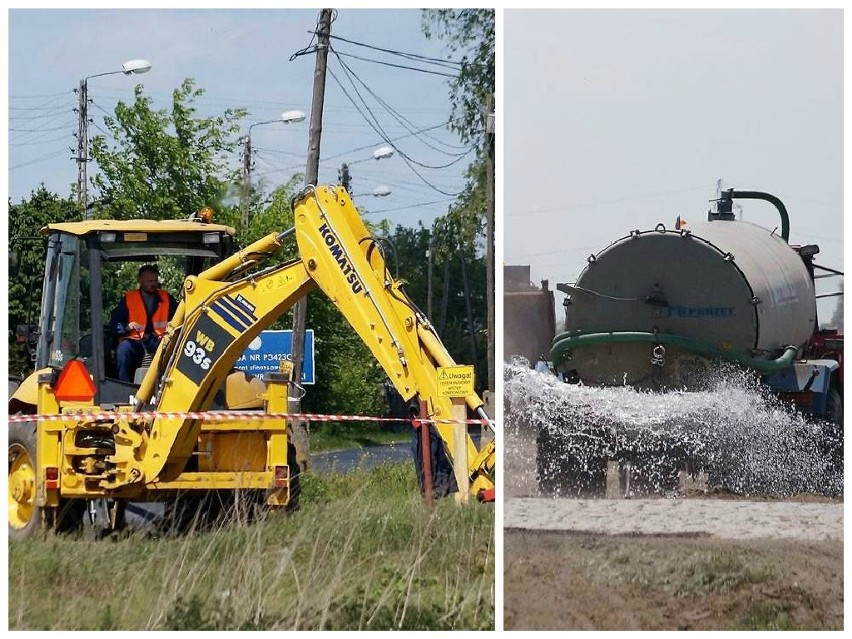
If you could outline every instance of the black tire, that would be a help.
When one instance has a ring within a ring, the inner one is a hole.
[[[9,539],[19,541],[32,536],[41,528],[42,510],[36,503],[35,479],[36,475],[36,422],[9,422],[8,452],[9,460],[8,490],[9,512]]]
[[[85,509],[85,500],[61,499],[58,508],[41,508],[36,503],[35,485],[36,469],[36,423],[32,421],[9,423],[8,451],[9,455],[9,486],[8,490],[9,510],[9,539],[19,541],[31,537],[41,529],[43,520],[47,529],[61,533],[76,532],[82,528]]]
[[[297,460],[296,448],[293,443],[288,441],[287,448],[287,461],[290,471],[290,491],[289,500],[285,508],[286,513],[294,512],[299,509],[301,488],[300,483],[300,478],[301,470]]]
[[[669,495],[675,493],[679,486],[679,468],[684,465],[686,455],[679,444],[665,433],[648,432],[637,438],[622,436],[620,454],[621,459],[620,476],[621,489],[625,497],[633,497],[653,495]]]
[[[831,460],[834,467],[842,471],[843,465],[844,432],[843,427],[843,401],[839,390],[833,386],[828,390],[827,403],[825,420],[828,424],[824,435],[824,442],[826,446]]]
[[[567,497],[603,497],[606,492],[606,475],[607,461],[595,445],[589,447],[589,441],[581,437],[564,435],[548,427],[540,428],[536,442],[537,450],[537,476],[540,490],[543,494]]]
[[[675,493],[679,485],[678,466],[661,456],[648,455],[650,456],[632,460],[629,464],[623,463],[620,470],[620,477],[622,489],[625,497],[633,497],[653,495],[666,495]]]
[[[178,493],[167,500],[165,504],[163,517],[159,525],[161,532],[168,534],[181,535],[205,530],[209,528],[228,512],[227,504],[232,504],[234,491],[210,491]]]

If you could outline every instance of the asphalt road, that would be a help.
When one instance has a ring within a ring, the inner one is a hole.
[[[315,472],[334,472],[345,473],[357,468],[368,470],[381,463],[392,463],[408,461],[413,462],[410,440],[397,443],[378,446],[350,449],[322,451],[311,455],[311,470]]]

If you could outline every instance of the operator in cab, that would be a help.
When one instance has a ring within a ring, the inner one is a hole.
[[[177,307],[177,302],[173,296],[160,288],[158,267],[154,265],[144,265],[139,269],[138,276],[139,288],[126,293],[112,312],[110,328],[119,341],[116,351],[118,379],[127,382],[133,382],[135,370],[141,366],[146,353],[153,354],[156,350]]]

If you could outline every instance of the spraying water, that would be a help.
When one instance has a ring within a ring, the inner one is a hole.
[[[564,471],[565,458],[571,458],[574,469],[591,477],[603,458],[627,460],[646,465],[645,479],[656,485],[657,492],[667,492],[676,466],[692,472],[706,472],[711,485],[736,493],[787,496],[804,493],[843,496],[842,435],[830,424],[804,417],[785,406],[762,386],[756,376],[736,367],[720,366],[704,377],[704,383],[689,391],[647,392],[625,386],[604,388],[564,383],[551,374],[534,371],[522,366],[506,365],[505,374],[506,494],[530,492],[538,462],[538,474]],[[536,442],[550,457],[536,451]]]

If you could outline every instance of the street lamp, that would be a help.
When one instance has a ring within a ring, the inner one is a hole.
[[[343,163],[338,171],[338,178],[345,190],[351,194],[351,176],[349,168],[351,164],[354,164],[369,161],[369,158],[352,161],[348,163]],[[373,150],[372,157],[376,160],[380,160],[389,158],[393,156],[395,152],[394,148],[390,146],[383,146]],[[387,192],[380,195],[375,193],[372,194],[381,197],[390,194],[391,190],[387,187],[380,187]]]
[[[395,151],[393,147],[388,146],[384,146],[374,150],[373,155],[373,159],[379,160],[389,158],[394,155]]]
[[[87,107],[88,102],[87,91],[87,84],[89,79],[114,74],[122,74],[126,75],[147,73],[151,68],[151,63],[143,59],[134,59],[125,62],[120,70],[109,71],[86,76],[80,80],[78,95],[78,146],[76,159],[78,164],[78,201],[81,208],[84,212],[85,219],[93,219],[93,211],[88,208],[87,195],[88,136],[87,129],[88,120]]]
[[[375,197],[385,197],[391,194],[392,190],[388,186],[384,185],[378,185],[371,192],[367,193],[359,193],[350,195],[353,198],[366,196],[371,195]]]
[[[253,123],[248,128],[247,134],[242,140],[244,145],[243,152],[243,185],[240,204],[241,214],[241,229],[247,228],[249,219],[249,206],[251,187],[251,157],[252,153],[251,142],[251,131],[254,127],[279,123],[288,124],[301,122],[305,120],[306,116],[304,112],[297,110],[291,110],[281,113],[280,118]]]

